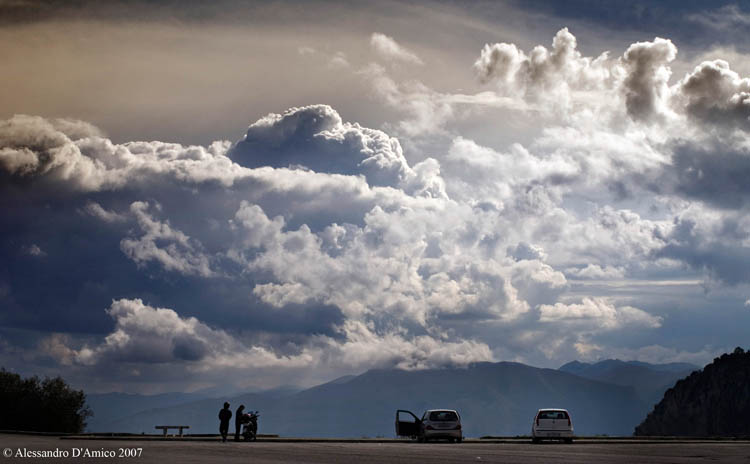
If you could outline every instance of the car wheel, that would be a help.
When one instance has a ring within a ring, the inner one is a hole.
[[[565,441],[565,443],[570,444],[574,443],[572,438],[566,438]]]
[[[534,444],[538,444],[542,441],[538,438],[534,437],[532,439],[532,443]]]
[[[458,437],[456,440],[457,443],[462,443],[462,437]]]
[[[425,439],[424,440],[424,436],[420,435],[418,436],[417,437],[417,442],[420,443],[424,443]]]

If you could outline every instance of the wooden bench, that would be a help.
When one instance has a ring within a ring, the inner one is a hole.
[[[155,426],[155,429],[162,429],[163,431],[163,435],[166,437],[169,429],[179,429],[179,436],[182,437],[183,435],[183,429],[188,429],[191,427],[184,425],[164,425],[160,426]]]

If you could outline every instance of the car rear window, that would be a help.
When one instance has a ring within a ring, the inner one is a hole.
[[[540,411],[538,415],[538,419],[568,419],[569,417],[567,411]]]
[[[457,421],[458,417],[456,413],[452,411],[434,411],[430,413],[429,420],[432,421]]]

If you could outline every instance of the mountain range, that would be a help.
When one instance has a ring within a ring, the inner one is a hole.
[[[190,425],[190,433],[217,433],[218,427],[217,415],[223,401],[230,401],[233,411],[242,403],[248,410],[261,410],[259,432],[289,436],[340,437],[394,437],[394,418],[396,409],[407,409],[419,415],[427,408],[452,408],[461,413],[465,436],[504,435],[527,435],[537,408],[560,407],[570,410],[577,435],[630,435],[666,388],[697,367],[685,364],[660,365],[609,360],[593,364],[575,362],[567,364],[558,370],[539,368],[511,362],[477,363],[465,367],[409,371],[394,369],[376,369],[354,376],[347,376],[301,391],[288,388],[216,398],[203,393],[180,393],[149,396],[114,393],[89,395],[89,404],[95,413],[86,430],[93,432],[153,433],[156,425]]]
[[[665,391],[679,379],[684,378],[699,367],[686,363],[653,364],[636,361],[625,361],[610,359],[592,364],[573,361],[558,368],[562,371],[590,379],[622,386],[631,386],[642,401],[651,407],[663,397]]]

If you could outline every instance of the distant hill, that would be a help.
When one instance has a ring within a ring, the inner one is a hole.
[[[200,403],[202,401],[213,404],[219,401],[223,403],[223,399],[219,400],[215,398],[237,397],[237,393],[230,395],[221,395],[215,390],[203,390],[196,393],[168,393],[153,395],[148,395],[117,393],[87,394],[87,403],[94,412],[94,416],[89,418],[86,430],[90,432],[109,432],[126,431],[118,429],[120,421],[125,420],[129,417],[154,410],[173,409],[180,411],[183,405]],[[287,385],[276,388],[246,395],[251,397],[274,398],[279,398],[297,393],[301,389]],[[137,431],[151,433],[148,429]]]
[[[665,393],[664,397],[640,425],[635,428],[635,436],[750,436],[750,353],[738,348],[732,353],[723,355],[704,367],[702,371],[693,372],[689,377],[679,381]]]
[[[675,384],[677,380],[687,376],[692,372],[700,368],[696,365],[685,363],[653,364],[636,361],[625,361],[610,359],[591,364],[574,361],[560,367],[559,370],[577,375],[582,377],[623,386],[632,386],[648,408],[644,414],[663,397],[665,391]]]
[[[577,434],[629,435],[645,413],[646,407],[632,386],[621,386],[585,378],[558,370],[537,368],[516,363],[475,363],[465,368],[450,368],[415,371],[395,370],[372,370],[358,376],[345,377],[299,392],[281,396],[261,393],[241,395],[230,399],[233,411],[241,402],[249,409],[259,409],[261,413],[259,428],[261,433],[277,433],[284,436],[345,437],[380,436],[392,437],[394,433],[394,417],[396,409],[408,409],[419,415],[427,408],[456,408],[461,415],[466,436],[528,434],[534,414],[541,407],[562,407],[570,410]],[[202,399],[197,401],[142,411],[106,423],[107,431],[152,433],[154,426],[169,423],[191,425],[190,433],[216,433],[218,426],[217,414],[224,399]]]
[[[147,410],[159,407],[170,407],[192,402],[205,398],[205,395],[188,393],[167,393],[155,395],[146,395],[119,393],[106,393],[104,394],[87,394],[86,402],[94,413],[93,417],[89,418],[87,422],[87,430],[105,432],[115,431],[107,428],[110,422]]]

